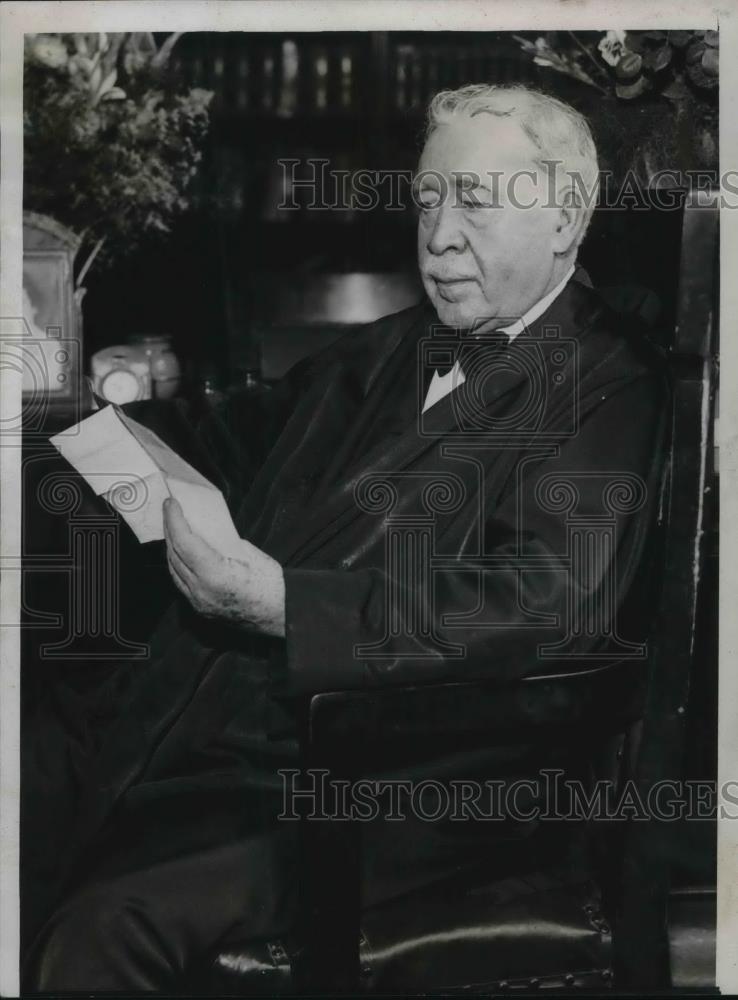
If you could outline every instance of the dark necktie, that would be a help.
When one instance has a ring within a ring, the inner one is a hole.
[[[510,339],[505,331],[499,330],[482,336],[462,335],[456,349],[444,359],[436,359],[425,365],[423,399],[425,399],[435,372],[441,377],[451,371],[457,361],[466,379],[470,373],[486,367],[509,343]]]

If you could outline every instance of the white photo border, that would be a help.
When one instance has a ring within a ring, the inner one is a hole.
[[[9,2],[0,6],[0,170],[0,322],[22,315],[22,76],[24,32],[97,31],[231,31],[506,30],[692,28],[720,29],[720,170],[738,169],[738,57],[738,12],[731,0],[717,3],[701,0],[617,0],[581,0],[575,3],[553,0],[499,0],[495,3],[472,0],[304,0],[86,0],[53,2]],[[721,211],[721,315],[723,322],[719,435],[721,496],[720,563],[719,785],[738,778],[738,618],[738,366],[738,336],[729,335],[738,313],[738,212]],[[18,902],[20,739],[19,628],[0,628],[0,996],[18,996],[19,919]],[[723,993],[738,993],[738,822],[724,817],[718,823],[718,926],[717,983]],[[0,546],[3,552],[16,551],[20,534],[20,448],[0,448]],[[20,608],[19,574],[9,573],[0,580],[0,621],[17,621]],[[1,371],[0,420],[20,411],[21,381],[17,372]]]

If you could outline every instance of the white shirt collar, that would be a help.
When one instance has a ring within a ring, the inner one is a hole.
[[[519,319],[512,324],[506,327],[499,328],[501,332],[505,332],[511,341],[527,328],[546,311],[549,306],[559,295],[574,273],[576,265],[572,265],[557,285],[545,296],[536,303]]]
[[[511,341],[545,312],[549,306],[561,292],[572,276],[576,265],[572,265],[568,271],[557,285],[518,320],[509,326],[500,329],[505,332]],[[433,405],[463,383],[466,379],[457,359],[452,369],[442,376],[435,372],[427,393],[423,408],[423,412],[427,411]]]

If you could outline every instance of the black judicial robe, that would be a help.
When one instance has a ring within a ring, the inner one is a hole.
[[[42,786],[55,849],[44,850],[43,837],[25,853],[28,877],[44,884],[38,913],[81,882],[272,830],[293,837],[276,817],[283,805],[279,768],[297,766],[292,699],[320,690],[477,677],[514,679],[541,668],[539,648],[563,639],[567,597],[582,607],[610,583],[608,611],[641,605],[639,574],[655,515],[664,449],[665,382],[656,357],[589,287],[574,279],[524,337],[503,349],[489,379],[468,381],[430,409],[420,422],[419,347],[439,321],[426,303],[351,332],[289,374],[274,392],[265,424],[272,438],[264,456],[257,453],[255,428],[243,428],[247,490],[235,508],[239,532],[283,564],[286,584],[286,640],[255,637],[200,622],[180,600],[173,603],[154,635],[149,662],[132,666],[118,702],[92,750],[74,763],[74,808],[62,803],[68,788]],[[389,895],[454,867],[478,832],[397,826],[366,871],[367,900]],[[585,585],[566,571],[567,525],[560,499],[568,481],[578,517],[601,515],[606,477],[643,485],[636,509],[617,515],[614,548]],[[392,628],[388,628],[388,588],[387,517],[424,518],[434,482],[433,552],[447,558],[430,602],[419,611],[407,575],[393,581]],[[557,747],[548,747],[535,758],[526,747],[501,755],[498,772],[518,776],[565,762]],[[468,755],[405,772],[417,776],[495,777],[489,760]],[[554,335],[569,344],[564,352],[531,351],[530,344]],[[603,638],[581,636],[574,652],[602,652]],[[480,570],[463,559],[494,555],[495,565]],[[433,628],[420,631],[407,615],[428,614]],[[519,556],[538,557],[537,568],[518,570]],[[461,645],[464,655],[448,656],[448,648]],[[35,780],[26,765],[24,781]]]

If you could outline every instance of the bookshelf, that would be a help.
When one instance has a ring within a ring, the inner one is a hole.
[[[499,33],[434,32],[270,33],[189,33],[179,42],[173,65],[192,85],[215,89],[218,114],[229,116],[261,116],[288,119],[302,116],[340,118],[368,111],[370,104],[387,116],[421,110],[436,90],[478,81],[497,82],[532,80],[538,73],[510,36]]]
[[[257,34],[231,33],[191,33],[180,39],[173,68],[190,84],[214,90],[211,152],[225,211],[238,214],[255,197],[262,204],[261,221],[282,222],[264,197],[274,193],[276,160],[285,156],[327,158],[335,170],[412,170],[417,158],[427,102],[438,89],[474,82],[536,81],[537,69],[519,50],[512,37],[499,34],[413,32]],[[323,222],[308,211],[299,222]],[[202,179],[212,191],[213,174]],[[347,219],[334,218],[336,225]]]

